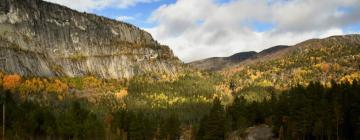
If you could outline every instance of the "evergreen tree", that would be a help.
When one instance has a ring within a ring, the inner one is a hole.
[[[180,138],[180,122],[178,118],[175,114],[173,114],[168,118],[167,118],[163,127],[162,127],[163,129],[161,130],[164,135],[165,139],[168,140],[176,140]]]
[[[143,116],[141,114],[129,113],[128,119],[129,123],[128,130],[128,139],[131,140],[143,140],[145,139],[142,132],[143,130],[142,126],[143,126],[142,122],[142,118]]]
[[[250,125],[249,121],[246,116],[248,113],[246,102],[246,100],[242,97],[236,97],[232,105],[228,107],[227,112],[227,120],[231,121],[231,122],[227,124],[231,124],[230,128],[233,130],[244,129]]]
[[[202,137],[199,138],[202,140],[221,140],[225,139],[225,127],[226,129],[225,123],[226,125],[225,118],[225,112],[220,100],[218,99],[220,98],[215,98],[213,102],[213,105],[207,120],[205,124],[207,126],[203,127],[206,128]]]

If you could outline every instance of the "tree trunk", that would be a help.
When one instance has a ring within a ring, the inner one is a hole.
[[[4,140],[5,140],[5,101],[3,104],[3,127],[2,131],[3,137],[2,135],[3,139]]]

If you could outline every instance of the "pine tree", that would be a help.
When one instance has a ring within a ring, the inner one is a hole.
[[[129,118],[128,135],[128,139],[131,140],[143,140],[145,139],[143,133],[142,134],[143,129],[143,125],[142,121],[143,117],[141,113],[136,114],[134,113],[129,113]]]
[[[232,121],[229,124],[233,125],[231,127],[232,130],[242,129],[248,127],[249,123],[249,122],[247,119],[246,114],[248,114],[247,111],[246,101],[244,98],[240,97],[236,97],[234,100],[233,104],[230,107],[229,106],[227,110],[227,114],[228,120]]]
[[[165,139],[168,140],[176,140],[180,138],[180,122],[176,115],[174,114],[173,114],[168,118],[167,118],[163,127],[163,130],[162,130],[165,134]]]
[[[215,98],[213,102],[213,106],[211,110],[207,121],[206,126],[205,132],[202,138],[202,140],[221,140],[225,139],[225,123],[225,112],[222,105],[221,106],[221,101],[217,98]]]

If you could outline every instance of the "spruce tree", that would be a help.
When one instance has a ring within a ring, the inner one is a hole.
[[[204,135],[202,138],[204,140],[221,140],[225,139],[225,112],[222,105],[221,106],[221,101],[217,98],[215,98],[213,104],[212,108],[209,115],[206,125],[206,127]]]

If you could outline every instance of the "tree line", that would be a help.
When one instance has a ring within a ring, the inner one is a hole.
[[[177,115],[173,114],[169,116],[164,116],[159,112],[153,112],[149,110],[135,110],[119,109],[112,111],[96,110],[88,101],[75,98],[66,98],[61,101],[57,101],[47,105],[41,104],[33,100],[22,100],[21,96],[8,90],[0,90],[0,103],[6,105],[5,129],[6,127],[5,135],[7,139],[106,139],[117,139],[140,140],[145,140],[150,138],[154,138],[168,140],[178,139],[180,137],[181,127],[180,128],[181,123]],[[1,109],[0,113],[3,113]]]
[[[351,82],[339,83],[334,82],[330,85],[323,85],[318,82],[313,82],[306,86],[298,85],[280,94],[276,93],[270,93],[272,97],[262,101],[250,102],[244,99],[239,92],[233,95],[238,95],[232,104],[224,106],[219,98],[215,98],[209,110],[204,110],[200,114],[206,114],[205,116],[199,115],[199,121],[184,121],[181,114],[184,112],[170,111],[167,109],[157,109],[141,108],[135,109],[123,108],[109,109],[108,104],[115,98],[111,98],[100,102],[104,102],[104,108],[99,102],[95,105],[84,99],[74,98],[70,96],[66,96],[61,100],[50,100],[53,102],[39,102],[30,98],[24,99],[22,93],[7,89],[0,86],[0,104],[6,104],[5,136],[10,139],[106,139],[146,140],[151,138],[169,140],[173,140],[180,139],[184,130],[185,126],[193,126],[191,130],[195,140],[217,140],[226,139],[230,133],[235,131],[244,132],[248,127],[261,124],[268,124],[273,130],[274,138],[278,138],[282,140],[301,139],[309,140],[316,139],[324,140],[328,139],[345,140],[360,139],[360,82],[355,80]],[[45,98],[51,98],[52,94],[48,94]]]
[[[282,140],[289,140],[298,139],[311,140],[315,139],[322,140],[349,140],[360,139],[360,85],[358,81],[354,80],[353,82],[338,83],[332,82],[331,86],[327,87],[317,82],[312,82],[307,86],[297,85],[279,95],[273,94],[271,99],[261,102],[248,102],[240,96],[235,99],[232,105],[223,107],[219,99],[215,99],[210,113],[201,119],[199,130],[196,136],[197,140],[213,140],[226,139],[227,133],[238,130],[243,131],[248,127],[260,124],[267,124],[273,128],[273,137]]]

